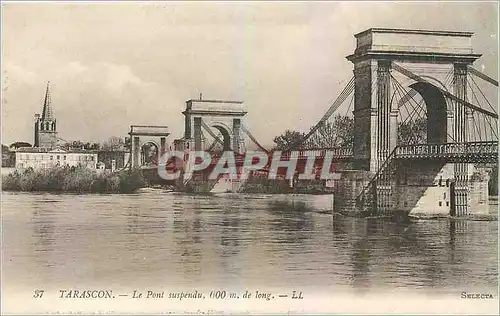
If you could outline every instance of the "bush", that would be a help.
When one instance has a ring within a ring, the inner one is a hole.
[[[6,191],[25,191],[29,192],[38,191],[50,192],[97,193],[132,193],[146,184],[140,170],[125,171],[113,173],[99,173],[95,170],[82,167],[73,167],[66,166],[47,169],[42,169],[34,170],[30,168],[23,171],[16,170],[10,174],[2,178],[2,189]]]
[[[141,171],[139,170],[130,170],[132,171],[123,172],[118,175],[120,175],[119,184],[120,192],[127,193],[131,193],[135,191],[139,188],[143,187],[146,185],[146,181],[142,175]]]

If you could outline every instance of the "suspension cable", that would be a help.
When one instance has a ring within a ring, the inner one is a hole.
[[[488,140],[488,134],[486,126],[486,124],[487,122],[491,130],[493,130],[493,128],[489,120],[486,119],[482,120],[479,113],[473,111],[475,115],[477,113],[478,120],[477,120],[479,125],[481,121],[482,121],[486,121],[484,122],[483,122],[484,130],[485,131],[484,135],[486,139],[484,140]],[[469,86],[473,97],[475,99],[477,103],[480,103],[478,97],[474,91],[471,84],[469,80],[467,80]],[[480,131],[480,135],[479,137],[481,142],[482,138],[482,135]],[[475,120],[474,118],[474,122],[475,124]],[[471,78],[473,81],[472,77]]]
[[[355,80],[353,76],[351,79],[343,90],[327,111],[314,127],[302,138],[298,141],[294,142],[286,151],[294,149],[302,144],[304,144],[312,134],[318,130],[318,128],[322,126],[340,106],[344,102],[348,95],[354,91],[355,85]]]
[[[468,83],[471,88],[471,90],[472,94],[476,101],[476,102],[480,103],[479,102],[478,98],[476,94],[472,88],[472,84],[471,86],[469,80],[467,80]],[[490,121],[488,120],[486,120],[486,121],[490,127],[491,129],[492,131],[493,129],[493,127]],[[478,86],[479,91],[482,91],[479,88]],[[486,136],[486,133],[485,134]],[[496,133],[495,134],[496,136]]]
[[[408,94],[413,94],[411,93],[415,92],[416,94],[416,91],[412,89],[413,90],[408,91],[408,93],[407,95],[403,96],[398,102],[398,117],[401,116],[401,117],[400,121],[403,122],[411,115],[406,105],[406,102],[408,102],[409,98]],[[407,113],[407,115],[405,119],[403,121],[403,116],[402,109],[401,109],[403,106]],[[403,102],[400,101],[404,99],[406,100]],[[396,94],[396,92],[395,92],[393,98]],[[397,88],[396,86],[395,90]]]
[[[418,114],[419,118],[421,119],[425,119],[426,118],[421,115],[421,111],[420,110],[422,109],[423,114],[427,115],[425,109],[421,108],[421,101],[420,103],[415,100],[413,96],[409,96],[411,97],[407,100],[409,101],[413,101],[414,103],[417,107],[412,106],[413,110],[414,113]],[[401,92],[406,94],[406,91],[402,85],[394,78],[395,81],[397,85]],[[411,102],[405,102],[405,106],[406,108],[406,103],[410,103],[411,105]]]
[[[412,101],[416,104],[418,108],[420,107],[423,100],[421,100],[421,102],[417,104],[413,97],[409,100]],[[455,142],[455,139],[452,134],[451,136],[448,132],[446,134],[450,137],[453,142]],[[400,83],[396,80],[396,81],[400,87],[404,90],[404,89]],[[420,112],[419,110],[418,114],[421,119],[423,119],[421,115],[420,117]],[[426,113],[424,109],[424,114]],[[414,107],[414,111],[416,110]],[[427,114],[426,115],[427,117]],[[413,116],[412,117],[413,119]],[[406,120],[405,121],[406,123]]]
[[[391,79],[392,77],[395,87],[396,87],[395,92],[399,95],[400,99],[400,100],[406,96],[410,95],[409,94],[399,83],[393,75],[391,73]],[[417,105],[417,108],[413,107],[412,106],[413,110],[410,114],[410,112],[407,107],[407,103],[410,103],[408,102],[404,102],[403,104],[408,114],[408,117],[401,123],[404,124],[409,120],[411,123],[414,113],[417,113],[417,109],[418,109],[420,105]],[[419,143],[418,138],[411,126],[409,128],[411,136],[412,136],[414,140],[414,144],[418,144]],[[413,100],[413,96],[410,96],[410,99],[407,99],[407,101]],[[420,114],[420,111],[418,111],[418,114]],[[418,116],[422,119],[420,115]]]
[[[482,90],[476,82],[472,76],[469,76],[472,81],[475,85],[483,97],[491,108],[494,113],[497,113],[496,110],[485,95]],[[472,91],[472,87],[471,85],[471,89]],[[477,102],[479,103],[479,99]]]
[[[498,114],[493,113],[478,106],[472,104],[466,101],[461,99],[449,92],[431,83],[423,78],[404,68],[395,63],[392,63],[392,68],[407,77],[416,81],[432,85],[442,93],[446,97],[453,100],[453,101],[457,102],[491,117],[498,118]]]
[[[490,118],[485,121],[489,123],[487,124],[490,126],[490,130],[493,132],[493,136],[494,134],[497,139],[498,139],[497,129],[495,129],[493,128],[490,120],[491,118]],[[498,124],[497,121],[498,120],[495,120],[496,124]]]
[[[479,117],[476,124],[476,121],[475,116],[477,112],[472,110],[473,123],[476,128],[477,132],[478,130],[479,141],[482,141],[482,136],[480,128],[478,125],[480,121]],[[471,87],[472,96],[479,104],[479,102],[475,93],[472,89],[472,88],[468,79],[467,77],[467,82],[469,87]],[[468,99],[468,95],[466,95],[467,100]],[[485,136],[486,138],[486,134],[485,132]]]
[[[399,96],[399,100],[402,101],[400,100],[406,99],[406,101],[402,103],[398,102],[398,109],[400,109],[403,105],[408,115],[406,119],[402,120],[401,125],[404,125],[406,120],[411,116],[410,112],[407,107],[406,104],[409,99],[409,93],[402,96],[400,92],[399,88],[395,82],[396,81],[393,75],[391,73],[391,84],[393,85],[394,93],[393,98],[397,95]],[[414,131],[410,129],[410,134],[414,139],[415,143],[416,142],[416,138],[413,132]]]
[[[204,129],[215,139],[224,146],[224,142],[214,133],[213,132],[207,124],[202,120],[201,119],[201,124]],[[231,150],[232,150],[230,145],[229,148]]]
[[[469,65],[467,66],[470,72],[471,73],[484,80],[498,87],[498,81],[490,77],[478,70]]]
[[[412,90],[408,91],[406,95],[398,101],[398,109],[403,106],[406,102],[408,102],[411,97],[416,95],[418,92],[414,89],[410,89]],[[396,80],[392,75],[390,76],[392,76],[394,80]]]
[[[413,110],[414,113],[418,115],[420,119],[425,119],[427,118],[427,114],[426,109],[421,106],[423,100],[420,101],[422,102],[417,102],[414,98],[415,94],[411,95],[410,94],[409,102],[411,106],[411,101],[413,101],[413,103],[417,106],[412,106]],[[406,94],[406,91],[402,85],[396,79],[396,82],[398,85],[401,91],[404,91]],[[413,115],[412,118],[413,120]]]
[[[453,75],[454,71],[453,68],[451,68],[446,77],[444,81],[444,86],[448,86],[447,85],[453,82]]]
[[[469,78],[466,78],[467,84],[467,85],[470,89],[470,91],[472,95],[472,99],[475,100],[478,104],[480,103],[475,93],[472,88],[472,86],[470,83]],[[474,126],[476,126],[476,121],[475,119],[476,111],[473,111],[472,109],[473,119]],[[481,133],[479,129],[479,139],[481,142]],[[466,98],[468,101],[468,98],[469,94],[466,94]]]
[[[245,126],[241,125],[241,130],[256,144],[259,148],[261,150],[267,153],[269,153],[269,151],[262,146],[250,132]]]
[[[214,147],[218,144],[220,139],[216,138],[218,139],[214,139],[208,150],[208,151],[212,151]],[[222,134],[220,132],[220,130],[217,135],[218,137],[219,135],[222,136]]]
[[[354,92],[352,95],[351,101],[349,103],[348,107],[346,111],[345,116],[348,116],[349,112],[349,111],[351,108],[354,102],[355,96]]]

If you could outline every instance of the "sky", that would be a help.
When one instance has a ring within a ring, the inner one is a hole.
[[[33,118],[35,113],[40,113],[47,81],[51,82],[52,100],[60,137],[66,140],[103,141],[112,136],[126,137],[131,125],[168,125],[171,133],[169,141],[182,137],[184,120],[182,113],[186,100],[197,98],[201,92],[204,99],[242,100],[248,110],[245,125],[262,144],[271,145],[273,138],[288,129],[306,131],[318,121],[352,76],[352,64],[344,58],[355,49],[354,34],[373,27],[433,29],[476,32],[473,41],[474,50],[482,55],[477,67],[493,78],[498,78],[498,4],[494,2],[218,2],[94,3],[8,3],[2,2],[2,144],[9,144],[15,141],[33,142]]]

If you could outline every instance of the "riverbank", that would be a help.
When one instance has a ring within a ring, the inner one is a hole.
[[[35,170],[30,168],[21,171],[15,170],[8,174],[2,174],[2,191],[39,192],[76,193],[133,193],[147,184],[139,170],[112,172],[95,170],[82,167],[74,167],[64,166],[45,169],[39,169]]]

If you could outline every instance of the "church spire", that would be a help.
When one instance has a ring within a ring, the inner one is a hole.
[[[44,121],[50,121],[54,120],[54,116],[52,108],[50,92],[50,81],[48,81],[47,84],[46,92],[43,107],[42,117],[41,120]]]

